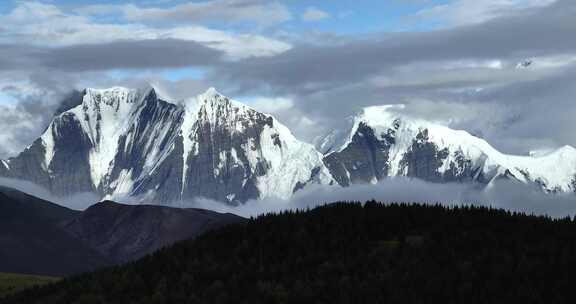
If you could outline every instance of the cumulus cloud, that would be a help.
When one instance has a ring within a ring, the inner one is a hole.
[[[303,13],[301,17],[303,21],[308,22],[314,22],[324,20],[330,18],[330,14],[325,11],[319,9],[314,7],[308,7]]]
[[[573,39],[573,17],[565,11],[576,10],[576,6],[567,0],[549,7],[542,8],[527,16],[517,16],[496,20],[481,25],[462,27],[431,32],[387,34],[376,35],[328,45],[299,45],[290,50],[277,56],[243,61],[224,66],[220,72],[229,78],[249,87],[272,86],[280,90],[294,91],[319,90],[365,80],[389,69],[416,63],[429,62],[503,60],[517,61],[528,56],[542,56],[576,52],[576,43]]]
[[[290,98],[280,97],[256,97],[247,99],[241,101],[251,106],[257,110],[266,113],[271,113],[271,114],[280,112],[288,110],[292,108],[294,104]]]
[[[39,63],[53,70],[80,71],[108,70],[113,69],[160,68],[190,66],[206,66],[219,61],[220,53],[197,42],[170,39],[130,41],[123,41],[92,45],[90,44],[77,45],[52,49],[43,51],[41,55],[36,57]],[[133,55],[137,52],[138,56]]]
[[[71,93],[69,86],[62,84],[70,79],[64,76],[56,80],[45,74],[39,73],[27,81],[14,81],[16,73],[0,73],[0,93],[4,96],[9,96],[16,102],[5,104],[0,104],[0,145],[0,157],[5,158],[15,155],[23,150],[27,146],[31,144],[47,126],[52,115],[55,111],[61,101]],[[50,87],[50,89],[43,89],[44,86]]]
[[[505,16],[523,14],[529,9],[547,6],[555,2],[557,0],[485,0],[481,1],[469,0],[459,0],[448,3],[437,5],[421,11],[416,14],[417,17],[429,19],[452,26],[481,23],[492,19]]]
[[[319,128],[329,131],[338,126],[338,122],[365,106],[383,104],[412,103],[410,108],[431,119],[436,119],[437,111],[429,111],[434,107],[429,103],[438,103],[438,108],[448,109],[443,104],[452,104],[456,110],[448,112],[454,122],[470,121],[472,116],[481,118],[476,123],[454,123],[455,126],[484,136],[505,152],[523,154],[532,149],[544,146],[576,145],[576,139],[568,137],[568,117],[573,116],[573,99],[574,63],[571,58],[576,54],[576,44],[573,39],[576,5],[573,1],[560,0],[525,6],[521,12],[487,20],[480,24],[474,24],[427,32],[382,33],[324,43],[299,43],[287,52],[268,58],[257,58],[218,66],[211,76],[212,82],[234,85],[236,94],[252,95],[264,90],[271,95],[291,95],[294,102],[294,109],[304,113],[313,121],[317,121],[316,128],[308,128],[316,133]],[[317,135],[304,132],[296,135],[309,141]],[[529,68],[517,68],[518,62],[533,60]],[[490,119],[469,113],[475,111],[482,114],[494,114]],[[427,104],[413,100],[428,100]],[[546,117],[559,117],[552,121]]]
[[[32,1],[30,2],[19,2],[17,6],[6,15],[0,15],[0,21],[3,25],[3,32],[0,41],[9,44],[30,44],[38,46],[46,46],[61,47],[79,45],[109,44],[124,41],[161,40],[169,40],[174,39],[195,42],[208,48],[212,48],[224,52],[229,59],[235,60],[244,58],[274,55],[288,50],[291,46],[284,42],[254,34],[236,34],[220,30],[211,29],[200,25],[181,25],[170,27],[160,27],[135,23],[110,23],[98,22],[86,16],[65,12],[55,5]],[[138,57],[138,48],[133,46],[134,56]]]
[[[279,2],[274,1],[252,0],[210,0],[212,1],[192,2],[175,5],[166,8],[150,7],[143,7],[132,4],[122,5],[93,5],[80,8],[79,12],[90,14],[107,14],[121,12],[122,16],[128,20],[137,21],[155,21],[169,23],[196,23],[200,22],[211,23],[230,23],[249,22],[266,26],[281,23],[290,20],[292,17],[289,9],[284,5]]]
[[[100,201],[98,197],[92,193],[80,193],[66,197],[59,197],[52,194],[46,189],[33,183],[26,181],[16,179],[0,178],[0,185],[18,190],[41,199],[52,202],[65,207],[75,210],[83,210]]]

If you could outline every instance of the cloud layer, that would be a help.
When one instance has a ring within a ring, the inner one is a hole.
[[[571,195],[548,195],[536,190],[527,190],[525,185],[521,185],[510,182],[501,182],[487,190],[480,190],[471,185],[457,184],[437,184],[401,178],[384,180],[376,185],[358,185],[346,188],[334,188],[323,186],[311,187],[295,194],[293,198],[287,201],[273,199],[250,201],[240,207],[231,207],[219,202],[201,199],[196,201],[176,204],[180,207],[196,207],[210,209],[222,212],[229,212],[248,217],[271,212],[277,212],[288,209],[304,209],[339,201],[357,201],[364,202],[372,199],[387,203],[408,203],[439,204],[447,206],[469,205],[484,206],[526,213],[556,217],[576,216],[576,206]]]
[[[439,204],[446,206],[455,206],[468,205],[483,206],[538,215],[544,215],[559,218],[569,216],[576,216],[576,207],[573,196],[569,194],[549,195],[535,189],[527,189],[525,185],[507,181],[501,181],[490,188],[483,190],[468,184],[442,184],[430,183],[419,180],[402,178],[390,178],[382,181],[375,185],[356,185],[345,188],[334,186],[312,186],[298,192],[289,200],[276,199],[272,198],[261,200],[251,200],[240,206],[231,206],[221,202],[200,198],[193,201],[175,202],[171,206],[182,208],[199,208],[232,213],[246,217],[256,216],[267,213],[309,208],[334,202],[355,201],[364,202],[370,200],[375,200],[387,203],[406,203]],[[97,196],[91,193],[82,193],[69,197],[63,198],[52,195],[46,189],[29,182],[12,179],[0,178],[0,185],[13,188],[75,210],[83,210],[99,201]],[[128,199],[119,202],[130,204],[135,204],[139,202]]]

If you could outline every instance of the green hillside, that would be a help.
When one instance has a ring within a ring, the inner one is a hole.
[[[39,286],[55,282],[58,278],[42,276],[5,273],[0,273],[0,298],[5,296],[22,290],[28,288],[35,286]]]

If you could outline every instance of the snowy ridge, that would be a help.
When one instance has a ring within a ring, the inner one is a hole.
[[[198,116],[201,105],[200,98],[201,100],[201,95],[196,97],[188,99],[184,101],[184,117],[183,122],[181,128],[181,133],[183,137],[183,152],[182,159],[187,160],[190,154],[193,153],[195,154],[197,150],[196,143],[193,138],[193,128],[198,120]],[[182,173],[182,184],[181,191],[184,192],[184,186],[186,182],[186,173],[188,170],[188,163],[184,161]]]
[[[314,146],[297,140],[287,128],[270,115],[261,113],[246,105],[228,98],[217,92],[215,88],[210,88],[204,93],[199,95],[194,99],[190,99],[185,102],[186,113],[182,127],[182,133],[186,135],[184,141],[184,159],[188,159],[192,155],[198,153],[197,147],[199,139],[194,136],[200,133],[198,129],[208,125],[214,133],[215,128],[222,128],[233,134],[242,134],[263,121],[270,122],[270,124],[264,124],[260,133],[258,143],[249,141],[242,145],[240,152],[233,147],[230,152],[230,160],[226,151],[221,151],[219,156],[220,162],[214,165],[214,174],[218,175],[225,166],[225,162],[232,162],[244,166],[248,166],[252,172],[258,171],[262,161],[266,162],[268,169],[265,174],[257,178],[257,187],[259,191],[259,198],[278,197],[285,199],[290,198],[298,184],[306,184],[311,178],[311,173],[315,168],[319,169],[318,176],[318,182],[327,184],[332,181],[329,173],[322,163],[322,155],[315,150]],[[238,156],[241,153],[245,154],[247,160],[243,160]],[[228,199],[233,200],[235,194],[229,194]],[[185,176],[182,183],[186,183]],[[188,169],[186,164],[184,172]]]
[[[347,132],[341,132],[340,136],[330,134],[321,144],[320,149],[324,149],[329,154],[342,151],[349,145],[361,124],[365,124],[372,128],[379,139],[383,140],[387,134],[394,134],[394,144],[389,148],[388,162],[390,176],[408,176],[407,168],[402,163],[405,156],[410,150],[422,131],[427,130],[427,141],[434,144],[438,150],[446,150],[448,154],[438,169],[438,173],[443,174],[451,168],[462,158],[470,162],[472,168],[482,170],[477,172],[492,180],[508,174],[518,181],[529,184],[535,183],[548,192],[575,192],[574,183],[576,175],[576,151],[573,147],[567,146],[546,154],[526,156],[509,155],[499,152],[484,140],[474,136],[465,131],[451,129],[440,124],[410,117],[401,113],[404,105],[387,105],[367,107],[351,120],[352,125]]]
[[[130,122],[130,115],[134,106],[140,99],[138,91],[119,87],[102,90],[88,88],[83,98],[82,104],[62,113],[53,120],[48,129],[41,137],[43,143],[46,150],[45,165],[48,170],[54,156],[55,138],[61,137],[68,127],[63,117],[71,118],[77,121],[93,146],[90,152],[90,159],[91,177],[95,187],[99,187],[101,181],[107,173],[110,165],[118,149],[118,139]]]
[[[322,155],[315,150],[314,146],[300,141],[295,138],[287,127],[278,123],[275,120],[274,127],[266,126],[261,137],[262,157],[268,160],[272,169],[267,175],[259,178],[258,182],[262,198],[278,196],[283,199],[287,199],[292,195],[297,184],[300,183],[305,184],[311,177],[311,173],[317,168],[320,170],[318,174],[319,182],[326,185],[331,183],[332,179],[329,172],[322,163]],[[250,159],[255,159],[252,153]],[[279,138],[280,144],[275,141]]]
[[[121,135],[126,129],[130,122],[129,119],[133,107],[138,98],[137,91],[120,88],[114,88],[107,90],[101,90],[87,89],[87,93],[84,97],[82,105],[71,110],[79,118],[83,116],[89,119],[80,119],[81,125],[93,144],[93,148],[90,154],[90,166],[92,169],[92,177],[95,187],[99,187],[101,179],[108,173],[108,169],[118,149],[118,142]]]
[[[496,180],[502,178],[511,179],[550,192],[576,192],[576,149],[567,146],[555,151],[539,152],[526,156],[507,155],[498,151],[485,141],[464,131],[450,129],[442,124],[411,117],[404,113],[402,105],[368,107],[349,119],[345,128],[336,130],[318,141],[318,149],[295,138],[288,128],[271,116],[228,98],[212,88],[197,96],[173,103],[161,99],[153,88],[138,90],[116,87],[108,89],[86,89],[74,107],[55,116],[44,133],[18,156],[6,161],[0,161],[0,175],[32,181],[51,190],[55,194],[65,196],[83,192],[94,192],[101,197],[134,203],[169,204],[202,197],[239,205],[251,199],[275,197],[287,199],[295,192],[312,184],[348,186],[357,183],[374,183],[391,176],[406,176],[436,182],[473,182],[489,187]]]
[[[243,104],[225,97],[212,88],[195,97],[172,103],[160,99],[153,88],[142,90],[115,87],[108,89],[86,89],[79,105],[56,115],[37,143],[28,148],[33,160],[23,158],[19,161],[38,161],[30,167],[40,169],[38,182],[59,188],[54,190],[65,195],[87,190],[96,192],[106,199],[131,200],[146,200],[151,203],[168,202],[202,196],[237,204],[252,198],[281,197],[288,198],[295,191],[311,183],[331,183],[332,179],[322,160],[322,155],[311,145],[298,141],[288,129],[271,116],[259,112]],[[12,175],[27,177],[30,173],[13,172]]]
[[[123,160],[129,162],[120,166],[112,161],[109,171],[116,167],[121,169],[119,175],[111,177],[112,198],[128,196],[138,189],[134,184],[139,184],[157,171],[159,167],[171,154],[174,150],[176,142],[180,134],[176,130],[181,121],[181,111],[175,106],[155,98],[154,92],[149,91],[144,94],[142,98],[153,98],[147,103],[140,101],[132,112],[122,133],[124,137],[123,145],[119,146],[115,156],[120,154],[125,156]],[[136,155],[137,159],[130,159]],[[140,173],[135,175],[135,171]]]

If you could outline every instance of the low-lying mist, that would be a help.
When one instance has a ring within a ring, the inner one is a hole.
[[[379,201],[392,203],[397,202],[432,204],[440,204],[448,206],[465,205],[485,206],[538,215],[546,215],[554,217],[576,216],[576,194],[548,194],[515,182],[503,180],[499,181],[487,188],[482,188],[474,185],[453,183],[447,184],[431,183],[415,179],[401,178],[389,178],[377,184],[357,185],[348,187],[312,185],[294,194],[292,198],[288,200],[269,198],[261,200],[252,200],[237,206],[232,206],[222,202],[201,198],[195,200],[174,202],[168,205],[173,207],[188,208],[199,208],[232,213],[246,217],[255,216],[260,214],[291,209],[304,209],[338,201],[365,201],[373,199]],[[0,178],[0,185],[12,188],[75,210],[83,210],[101,200],[95,193],[81,193],[68,197],[59,197],[52,194],[46,189],[31,182],[13,179]],[[135,198],[116,199],[119,203],[136,204]]]
[[[100,200],[99,196],[92,192],[78,193],[72,196],[64,197],[56,196],[43,187],[31,182],[17,179],[4,178],[0,178],[0,186],[2,186],[15,189],[41,199],[49,201],[74,210],[83,210],[87,208]]]
[[[275,212],[288,209],[301,209],[338,201],[365,201],[373,199],[384,202],[401,202],[431,204],[440,204],[448,206],[467,205],[486,206],[537,215],[547,215],[554,217],[574,216],[576,212],[576,194],[547,194],[536,189],[532,189],[524,185],[509,181],[500,181],[486,189],[467,184],[441,184],[425,182],[420,180],[403,178],[391,178],[374,185],[357,185],[346,188],[334,186],[312,186],[298,192],[289,200],[269,199],[249,201],[245,204],[235,207],[211,200],[205,199],[199,199],[192,202],[179,203],[183,207],[195,207],[215,210],[221,212],[229,212],[248,217],[270,212]]]

